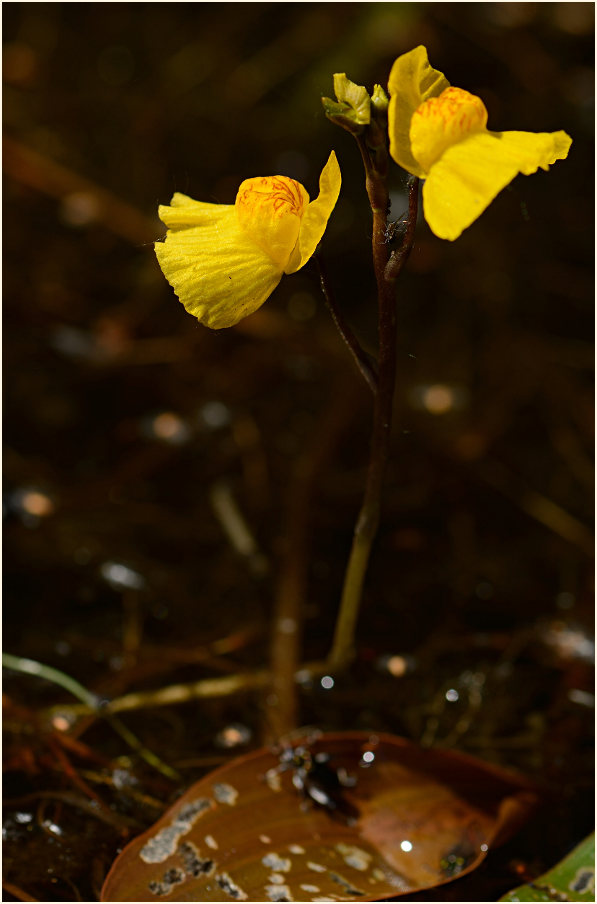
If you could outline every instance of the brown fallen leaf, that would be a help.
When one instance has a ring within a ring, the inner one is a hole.
[[[103,887],[101,901],[374,901],[395,897],[443,884],[476,868],[490,849],[516,829],[536,803],[536,793],[530,781],[458,752],[420,748],[411,742],[389,735],[353,732],[323,735],[310,745],[298,741],[284,763],[272,750],[260,749],[232,761],[196,782],[153,827],[129,844],[115,861]]]

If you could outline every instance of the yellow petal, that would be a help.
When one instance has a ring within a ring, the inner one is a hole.
[[[186,195],[176,192],[171,199],[171,206],[160,205],[158,211],[159,217],[169,229],[180,229],[202,225],[209,222],[213,223],[221,217],[225,216],[231,205],[219,205],[196,201]]]
[[[527,175],[533,174],[540,168],[546,170],[559,159],[566,159],[573,140],[566,132],[562,131],[551,133],[535,133],[519,131],[508,131],[506,132],[490,132],[489,134],[498,139],[504,152],[517,159],[521,174]]]
[[[454,240],[482,213],[500,191],[519,173],[527,175],[534,173],[540,167],[547,170],[550,164],[566,157],[572,140],[565,132],[547,133],[512,132],[493,133],[485,131],[473,135],[448,149],[431,168],[423,187],[424,215],[432,231],[440,238]]]
[[[301,219],[298,240],[294,250],[284,270],[287,274],[295,272],[303,266],[308,261],[315,251],[325,231],[327,223],[339,196],[341,185],[341,174],[338,162],[334,151],[332,151],[327,162],[322,171],[319,182],[319,196],[309,204]]]
[[[244,181],[239,188],[235,203],[239,224],[245,232],[279,267],[281,271],[285,268],[296,244],[299,233],[301,218],[309,202],[309,196],[301,184],[294,180],[283,176],[252,178]]]
[[[412,174],[421,177],[425,177],[425,170],[415,159],[412,152],[410,140],[410,128],[413,115],[422,103],[432,97],[438,97],[450,84],[442,73],[432,68],[428,60],[427,49],[423,46],[419,46],[413,50],[400,56],[393,64],[388,85],[390,96],[388,115],[389,125],[390,153],[395,162]]]
[[[156,243],[155,250],[162,271],[188,312],[194,315],[205,325],[213,329],[230,327],[260,307],[278,285],[282,275],[282,269],[250,239],[240,225],[235,207],[230,205],[211,205],[185,199],[184,203],[175,203],[174,207],[159,209],[163,222],[176,224],[163,243]],[[201,223],[180,229],[176,210],[186,211],[187,222]]]

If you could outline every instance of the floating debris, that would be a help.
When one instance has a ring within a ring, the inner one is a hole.
[[[180,869],[172,868],[165,872],[161,880],[150,882],[148,887],[150,892],[157,896],[165,896],[171,893],[175,885],[181,884],[186,879],[184,874]]]
[[[211,859],[201,857],[198,849],[191,841],[186,841],[179,845],[177,852],[180,856],[183,862],[185,873],[189,876],[196,878],[204,874],[209,875],[215,870],[215,862]]]
[[[280,792],[282,787],[280,774],[276,767],[268,770],[265,774],[265,780],[270,789],[276,792]]]
[[[341,875],[330,871],[329,874],[330,878],[344,889],[347,894],[354,896],[364,896],[366,892],[354,887],[351,882]]]
[[[225,783],[218,783],[213,785],[213,794],[215,799],[220,803],[224,803],[230,806],[235,806],[238,796],[238,792],[232,785]]]
[[[269,899],[274,902],[288,902],[295,901],[291,894],[290,889],[288,885],[266,885],[265,888],[266,893]]]
[[[139,853],[140,858],[146,863],[157,863],[165,861],[168,857],[175,853],[180,838],[189,832],[199,817],[211,808],[211,802],[207,799],[202,798],[184,807],[170,825],[161,830],[145,844]]]
[[[272,873],[269,877],[269,881],[274,884],[280,885],[285,883],[285,878],[282,874],[278,873]]]
[[[234,900],[247,900],[248,898],[247,894],[232,880],[228,873],[224,873],[216,875],[215,879],[220,888]]]
[[[263,857],[261,861],[263,865],[271,869],[275,872],[288,872],[291,868],[291,860],[288,858],[281,858],[278,854],[271,852]]]
[[[335,848],[342,856],[346,864],[360,871],[367,871],[373,856],[368,852],[361,849],[355,846],[342,843],[337,843]]]
[[[567,622],[562,620],[553,620],[547,623],[540,624],[538,628],[538,634],[542,642],[563,662],[567,662],[576,660],[585,662],[592,665],[595,660],[595,644],[593,639],[580,624]]]

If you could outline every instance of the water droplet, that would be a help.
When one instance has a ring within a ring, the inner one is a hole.
[[[145,586],[145,581],[142,575],[122,563],[107,561],[102,564],[100,568],[100,572],[102,576],[110,585],[116,589],[120,589],[124,588],[131,589],[140,589]]]
[[[215,746],[222,748],[231,748],[245,744],[249,742],[251,738],[251,730],[246,726],[240,723],[232,723],[220,731],[215,738]]]
[[[143,432],[162,441],[174,444],[181,444],[188,440],[191,432],[189,427],[183,419],[175,413],[167,411],[159,414],[152,418],[147,424]]]
[[[218,429],[226,426],[230,423],[231,417],[230,412],[227,406],[221,402],[217,401],[211,401],[203,405],[199,413],[200,418],[206,426],[212,429]]]

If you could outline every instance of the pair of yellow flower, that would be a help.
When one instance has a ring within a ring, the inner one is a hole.
[[[251,178],[241,183],[234,206],[198,202],[176,192],[169,207],[160,205],[159,216],[168,228],[165,242],[155,244],[159,264],[187,311],[213,330],[233,325],[262,306],[284,275],[298,271],[314,253],[339,195],[342,177],[334,151],[320,174],[319,195],[313,202],[301,184],[285,176]],[[425,48],[420,46],[396,59],[390,74],[388,119],[391,157],[406,171],[425,180],[423,188],[424,216],[433,232],[440,238],[455,240],[485,209],[497,195],[518,173],[529,175],[567,156],[572,139],[563,131],[553,133],[493,132],[486,129],[487,112],[482,100],[466,91],[450,86],[444,75],[430,66]]]

